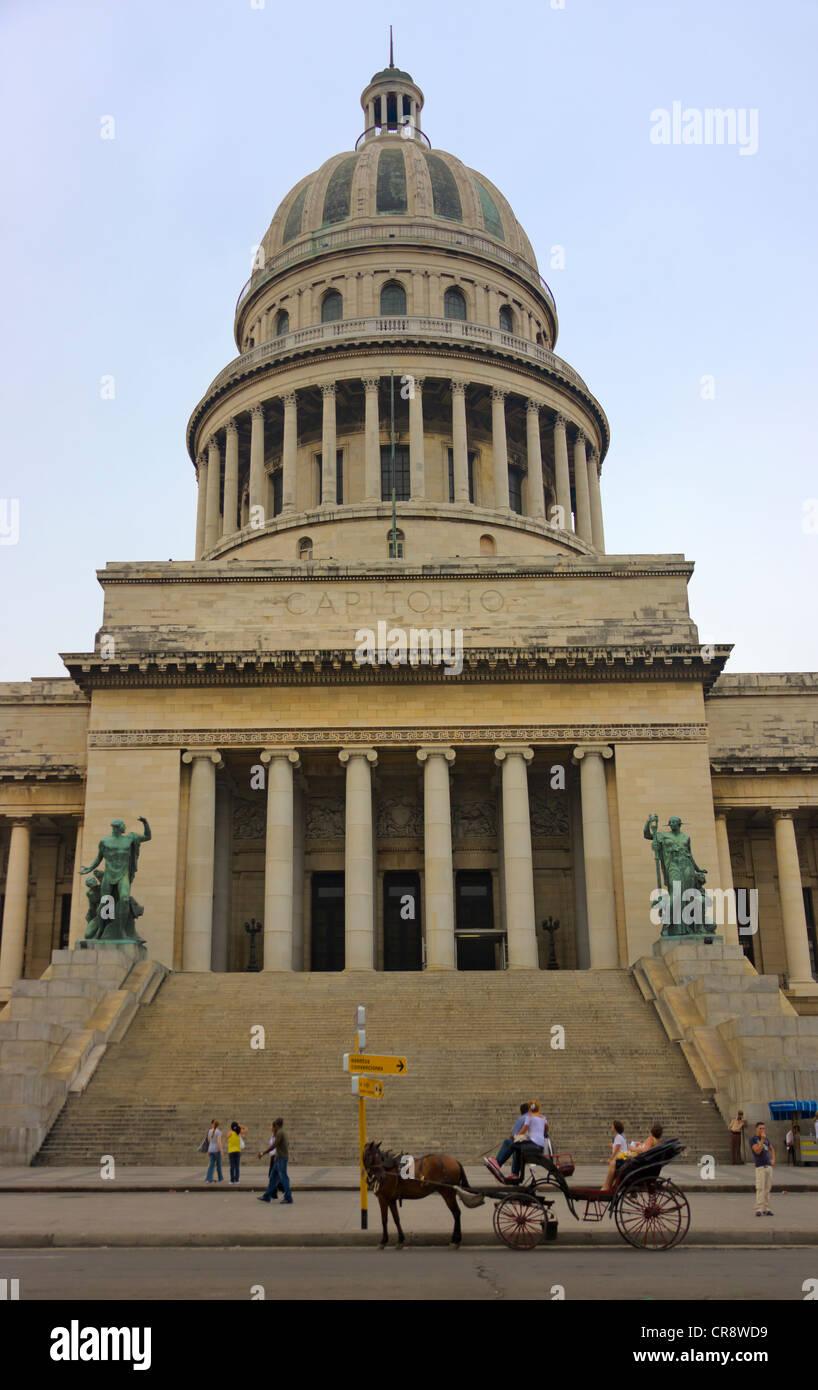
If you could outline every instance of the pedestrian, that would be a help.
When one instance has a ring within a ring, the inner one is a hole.
[[[772,1175],[772,1169],[775,1164],[775,1150],[766,1133],[766,1125],[762,1122],[758,1122],[750,1146],[754,1157],[756,1188],[756,1217],[773,1214],[769,1204]]]
[[[814,1136],[817,1143],[818,1141],[818,1116],[815,1121],[814,1128]]]
[[[484,1156],[482,1162],[499,1181],[505,1181],[505,1176],[502,1171],[502,1165],[514,1154],[514,1139],[524,1125],[530,1102],[523,1102],[519,1108],[519,1116],[514,1122],[510,1136],[504,1139],[495,1158],[490,1155]]]
[[[736,1117],[730,1121],[728,1128],[730,1133],[731,1147],[731,1158],[732,1164],[743,1164],[742,1149],[742,1140],[743,1130],[746,1125],[746,1121],[742,1110],[738,1110]]]
[[[212,1183],[212,1177],[215,1166],[219,1182],[223,1182],[222,1165],[222,1133],[218,1126],[218,1121],[213,1119],[207,1135],[209,1162],[205,1183]]]
[[[283,1118],[279,1117],[274,1121],[276,1142],[276,1159],[271,1172],[266,1192],[259,1200],[267,1202],[272,1201],[272,1196],[280,1183],[284,1196],[284,1204],[293,1204],[293,1200],[287,1170],[289,1151],[287,1136],[283,1128]]]
[[[230,1132],[228,1136],[228,1151],[230,1170],[230,1183],[238,1183],[240,1179],[240,1162],[241,1152],[245,1145],[244,1136],[247,1132],[247,1128],[234,1120],[230,1127]]]
[[[269,1156],[268,1173],[268,1184],[272,1174],[276,1159],[276,1129],[275,1122],[271,1122],[270,1137],[267,1148],[259,1153],[257,1157],[261,1158],[267,1155]],[[277,1195],[279,1191],[284,1191],[277,1179],[277,1184],[272,1192],[270,1200],[277,1201]]]
[[[787,1151],[787,1157],[788,1165],[795,1166],[796,1161],[795,1150],[795,1138],[792,1126],[787,1132],[785,1138],[785,1143]]]

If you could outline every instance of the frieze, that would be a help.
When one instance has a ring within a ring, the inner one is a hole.
[[[419,801],[409,801],[404,798],[394,797],[378,798],[376,814],[376,832],[379,839],[393,838],[398,839],[418,839],[424,836],[424,822],[423,809]]]
[[[564,836],[568,834],[568,806],[565,792],[559,793],[543,793],[534,791],[530,796],[530,810],[531,832],[534,837]]]
[[[88,733],[88,744],[92,748],[129,747],[182,748],[199,744],[237,748],[273,746],[283,744],[297,747],[366,744],[389,746],[438,743],[491,745],[512,742],[559,744],[586,741],[663,741],[707,742],[707,724],[684,724],[553,725],[492,726],[432,728],[419,726],[401,728],[373,727],[351,729],[343,726],[306,729],[297,727],[244,729],[228,728],[205,729],[99,730]]]
[[[240,800],[234,800],[232,822],[234,837],[238,840],[264,840],[266,833],[266,797],[256,801]]]
[[[465,800],[454,803],[452,810],[452,828],[455,841],[471,840],[479,838],[492,838],[496,836],[497,830],[496,808],[493,800]]]
[[[343,840],[345,835],[345,802],[342,796],[317,795],[309,798],[306,810],[306,841],[322,841]]]

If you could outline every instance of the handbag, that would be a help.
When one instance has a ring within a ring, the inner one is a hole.
[[[197,1152],[202,1153],[207,1153],[209,1148],[209,1139],[207,1134],[201,1142],[197,1149]]]
[[[243,1151],[245,1148],[245,1143],[244,1139],[240,1136],[239,1135],[240,1141],[240,1151]]]

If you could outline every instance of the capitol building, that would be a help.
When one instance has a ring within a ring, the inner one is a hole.
[[[809,1027],[818,1008],[816,917],[818,913],[818,675],[729,673],[730,640],[704,647],[687,602],[693,563],[680,554],[617,554],[606,550],[604,497],[627,483],[608,464],[610,422],[579,370],[558,355],[558,306],[508,200],[491,180],[430,143],[421,89],[408,73],[389,65],[364,87],[360,138],[287,191],[263,236],[235,310],[235,355],[202,393],[187,422],[187,452],[198,483],[194,552],[186,562],[110,563],[97,575],[104,595],[103,623],[84,651],[62,653],[66,676],[0,685],[0,858],[3,900],[0,1000],[44,975],[53,953],[84,938],[87,904],[80,867],[91,864],[113,818],[151,824],[135,885],[149,958],[177,976],[237,976],[236,989],[307,974],[328,1000],[350,972],[365,996],[369,977],[416,972],[418,994],[447,973],[467,989],[526,979],[589,981],[609,972],[633,987],[629,971],[650,954],[659,931],[649,916],[657,869],[643,830],[648,815],[679,816],[712,888],[757,890],[758,931],[745,934],[726,921],[721,949],[746,979],[765,978],[784,1014]],[[248,975],[249,923],[259,924],[256,976]]]

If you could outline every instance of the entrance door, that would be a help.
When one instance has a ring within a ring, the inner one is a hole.
[[[323,972],[343,971],[345,961],[344,872],[323,872],[312,874],[311,955],[311,970]]]
[[[418,872],[395,872],[384,873],[384,970],[405,971],[416,971],[422,968],[421,920],[420,915],[420,882]]]
[[[456,875],[456,921],[457,967],[461,970],[493,970],[498,968],[498,958],[503,934],[494,930],[492,876],[490,871],[458,871]]]

